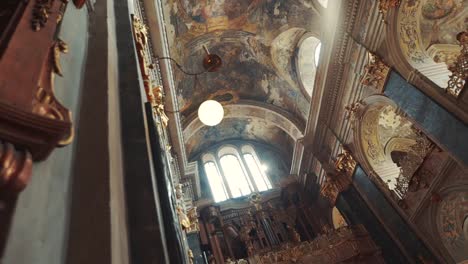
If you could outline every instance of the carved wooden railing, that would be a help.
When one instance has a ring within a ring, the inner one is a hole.
[[[60,64],[60,55],[67,52],[68,48],[65,42],[56,37],[58,28],[67,7],[67,0],[31,0],[29,1],[1,1],[0,6],[0,257],[1,257],[8,232],[18,193],[25,188],[32,175],[33,161],[40,161],[46,159],[56,146],[63,146],[69,144],[73,138],[73,129],[70,111],[57,100],[54,94],[54,76],[63,74]],[[84,1],[74,1],[82,5]]]
[[[2,26],[9,35],[2,35],[0,46],[0,179],[0,192],[19,192],[25,187],[31,175],[32,169],[32,161],[40,161],[46,159],[55,147],[69,144],[73,137],[71,114],[54,96],[54,78],[56,74],[62,76],[62,70],[60,64],[60,54],[69,51],[66,43],[56,37],[57,27],[63,17],[67,4],[66,0],[35,0],[12,7],[11,23]]]

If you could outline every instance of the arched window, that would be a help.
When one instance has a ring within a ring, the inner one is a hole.
[[[209,184],[212,192],[213,198],[216,202],[224,201],[230,198],[235,198],[249,195],[253,192],[262,192],[271,189],[272,185],[265,171],[264,167],[259,160],[252,146],[248,145],[241,146],[240,150],[236,146],[227,145],[222,147],[215,153],[206,153],[202,159]]]
[[[210,161],[205,163],[204,166],[205,171],[212,191],[213,197],[216,202],[221,201],[228,199],[228,194],[222,178],[214,162]]]
[[[252,191],[249,180],[248,179],[242,168],[238,158],[234,155],[230,154],[229,155],[225,155],[220,158],[220,162],[225,176],[229,186],[233,198],[244,196],[250,194]]]
[[[266,168],[259,161],[253,148],[249,145],[244,145],[241,150],[245,161],[255,183],[259,191],[265,191],[272,188],[271,183],[269,179],[265,173]]]
[[[320,58],[321,44],[320,40],[310,34],[306,34],[303,38],[299,43],[299,49],[298,53],[297,66],[299,73],[299,77],[303,90],[311,97],[312,95],[318,63]]]

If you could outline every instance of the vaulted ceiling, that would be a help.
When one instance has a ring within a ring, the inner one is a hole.
[[[207,73],[196,77],[184,74],[176,69],[175,74],[178,104],[182,117],[187,154],[189,158],[218,142],[231,139],[247,139],[273,145],[288,154],[292,154],[293,142],[302,135],[310,106],[310,97],[301,85],[297,68],[298,62],[298,44],[308,35],[319,37],[320,27],[320,18],[323,8],[317,0],[166,0],[164,4],[168,35],[171,55],[189,72],[202,72],[201,61],[205,53],[203,46],[207,47],[210,52],[219,55],[224,62],[220,71]],[[217,127],[204,127],[197,119],[197,110],[200,104],[207,99],[215,99],[225,105],[226,117]],[[303,52],[310,55],[314,53]]]

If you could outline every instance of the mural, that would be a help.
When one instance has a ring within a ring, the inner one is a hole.
[[[425,18],[433,20],[436,19],[440,19],[446,16],[452,12],[454,7],[454,0],[429,0],[423,5],[422,9],[422,13]]]
[[[457,262],[468,259],[468,254],[466,250],[468,247],[467,219],[468,219],[468,192],[458,191],[460,192],[451,192],[444,198],[439,207],[437,223],[440,235],[444,244]]]
[[[403,0],[399,10],[397,23],[400,45],[404,54],[412,66],[441,87],[446,87],[448,79],[450,73],[447,67],[453,63],[454,59],[460,53],[460,48],[456,39],[456,35],[466,29],[468,24],[468,0]]]
[[[233,104],[237,101],[251,101],[274,106],[289,116],[305,125],[310,105],[309,100],[300,87],[294,63],[297,43],[304,32],[309,31],[320,36],[320,12],[324,10],[317,1],[255,0],[163,0],[164,14],[168,18],[167,28],[171,58],[176,58],[187,72],[202,72],[201,59],[205,54],[204,47],[223,58],[223,65],[218,72],[212,72],[197,76],[187,76],[176,69],[175,74],[177,97],[182,120],[189,120],[196,112],[200,104],[215,94],[219,95],[228,94],[226,98],[220,95],[221,103]],[[243,138],[264,142],[289,149],[293,146],[287,135],[276,127],[268,124],[261,124],[259,120],[235,119],[237,121],[226,120],[216,128],[204,128],[191,138],[186,138],[186,147],[188,156],[198,152],[203,148],[223,139]],[[272,55],[279,49],[274,43],[288,46],[286,52],[281,52],[280,57]],[[293,37],[277,37],[290,29],[299,29]]]
[[[364,163],[368,170],[373,172],[377,182],[382,184],[383,188],[389,190],[391,194],[404,210],[408,209],[407,202],[408,194],[411,200],[418,199],[411,194],[422,189],[427,190],[428,186],[428,182],[433,178],[422,170],[423,163],[434,149],[432,142],[421,132],[414,127],[410,120],[396,112],[396,108],[391,101],[384,97],[378,96],[370,96],[356,106],[356,114],[360,116],[355,118],[355,125],[357,129],[354,136],[355,140],[358,144]]]
[[[293,140],[285,132],[274,125],[268,123],[261,119],[254,119],[226,118],[218,126],[212,127],[205,126],[193,135],[186,144],[186,148],[190,159],[193,159],[193,157],[208,148],[212,146],[227,140],[248,140],[260,142],[266,144],[271,144],[274,142],[276,148],[282,151],[286,155],[292,155],[292,150],[294,146]]]

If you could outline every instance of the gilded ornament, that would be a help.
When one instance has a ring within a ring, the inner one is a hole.
[[[335,168],[338,172],[343,173],[345,173],[347,176],[352,177],[354,173],[357,163],[350,151],[346,148],[344,148],[342,153],[337,155],[337,156],[335,160]]]
[[[48,21],[49,15],[51,12],[52,5],[54,1],[55,0],[36,0],[36,2],[33,8],[33,17],[31,23],[32,23],[32,27],[34,31],[38,31],[42,29],[46,24]]]
[[[140,71],[142,75],[143,83],[147,98],[148,102],[150,102],[153,108],[154,114],[160,117],[161,122],[164,127],[168,127],[167,126],[169,119],[166,114],[164,108],[164,96],[162,87],[158,85],[153,84],[158,82],[152,78],[154,78],[152,72],[154,72],[155,67],[154,63],[150,62],[151,55],[149,51],[147,26],[137,17],[134,15],[132,15],[132,19],[134,38],[136,48]]]
[[[193,207],[189,209],[187,213],[188,219],[189,217],[190,224],[189,228],[187,230],[188,233],[193,232],[198,232],[199,230],[199,224],[198,220],[197,209],[196,207]]]
[[[361,100],[346,106],[345,107],[345,119],[350,120],[355,120],[359,110],[360,109],[361,109],[363,105]]]
[[[379,7],[379,12],[383,14],[385,16],[387,13],[389,9],[394,8],[398,8],[401,2],[401,0],[379,0],[379,4],[378,9]]]
[[[385,64],[376,54],[369,53],[368,62],[364,69],[364,73],[361,79],[361,84],[373,87],[380,92],[383,92],[388,75],[390,71],[390,67]]]
[[[177,206],[176,210],[178,215],[180,224],[182,228],[182,229],[186,230],[190,228],[190,221],[186,214],[184,212],[182,208],[183,207]]]
[[[457,39],[462,49],[455,62],[454,65],[450,66],[449,69],[452,73],[449,78],[448,85],[446,90],[451,96],[458,97],[467,84],[468,74],[468,30],[464,30],[466,31],[461,32],[457,35]]]
[[[69,52],[68,46],[63,40],[59,39],[57,39],[53,46],[53,59],[52,64],[53,72],[57,74],[62,77],[63,77],[63,74],[60,62],[60,55],[61,53],[65,53],[65,54]]]
[[[338,195],[343,191],[347,190],[349,186],[351,183],[351,178],[346,175],[342,174],[327,174],[325,183],[322,186],[320,190],[320,195],[329,200],[330,204],[333,206],[335,205]]]
[[[25,188],[30,179],[32,172],[32,157],[29,151],[25,150],[17,150],[13,144],[6,142],[0,141],[0,192],[5,193],[9,193],[14,194],[19,192]]]

